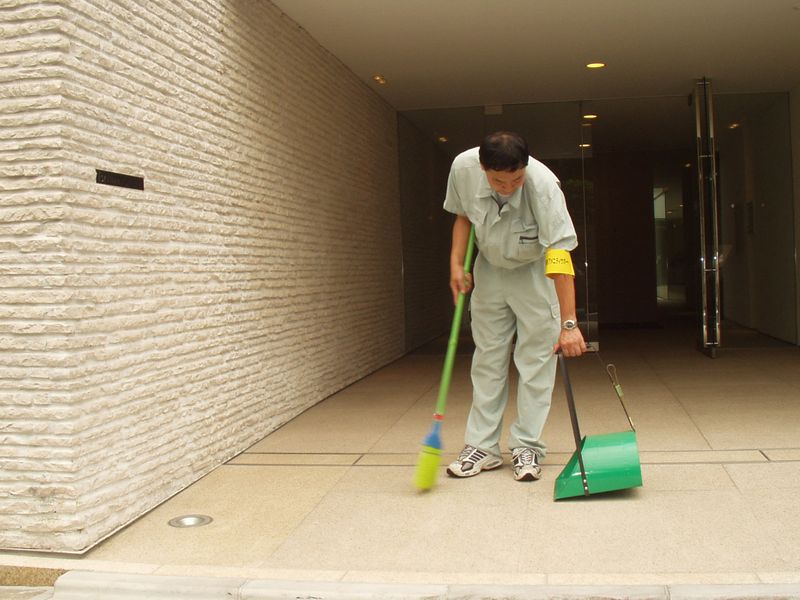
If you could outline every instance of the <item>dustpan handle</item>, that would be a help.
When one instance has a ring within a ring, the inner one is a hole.
[[[565,389],[571,422],[575,440],[576,450],[580,450],[582,437],[580,432],[571,384],[566,364],[566,359],[559,351],[558,359]]]
[[[579,463],[584,491],[585,495],[589,496],[589,491],[587,477],[582,455],[582,438],[579,427],[572,389],[566,363],[566,359],[561,352],[558,352],[558,360],[564,384],[576,448],[576,453]]]

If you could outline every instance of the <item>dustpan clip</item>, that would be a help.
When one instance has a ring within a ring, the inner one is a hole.
[[[622,407],[629,424],[632,431],[636,431],[634,424],[623,400],[623,393],[621,385],[619,383],[616,372],[616,368],[614,364],[606,364],[600,356],[599,351],[597,355],[602,365],[603,364]]]

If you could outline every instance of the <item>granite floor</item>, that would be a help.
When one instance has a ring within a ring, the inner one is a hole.
[[[178,575],[209,575],[313,581],[490,584],[565,584],[800,583],[800,521],[796,509],[800,486],[800,348],[730,325],[719,357],[712,360],[696,350],[692,327],[680,321],[648,328],[603,330],[599,358],[615,365],[638,436],[644,483],[642,488],[554,503],[553,482],[574,449],[562,384],[559,379],[545,436],[550,449],[540,482],[520,483],[513,479],[507,454],[505,467],[467,480],[448,478],[442,470],[435,489],[419,493],[412,483],[420,442],[429,429],[443,362],[444,340],[438,340],[363,379],[311,409],[81,557],[0,553],[0,564],[15,567]],[[623,430],[628,424],[597,354],[568,361],[584,434]],[[459,351],[443,432],[446,464],[460,449],[470,399],[468,339]],[[190,514],[210,515],[214,522],[202,527],[181,529],[168,526],[170,518]]]

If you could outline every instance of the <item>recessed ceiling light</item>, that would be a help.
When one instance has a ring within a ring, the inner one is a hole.
[[[585,64],[587,65],[585,66],[590,69],[598,69],[603,68],[607,65],[606,64],[602,62],[593,62]]]
[[[448,137],[446,136],[438,136],[437,139],[437,141],[441,143],[445,143],[449,141]]]
[[[584,114],[583,117],[585,119],[595,119],[599,117],[597,116],[599,115],[590,113],[588,114]]]
[[[736,129],[740,127],[740,124],[735,122],[728,125],[729,129]]]
[[[591,146],[591,144],[587,143],[583,143],[578,146],[581,148],[590,148]]]
[[[374,81],[380,85],[385,85],[387,82],[386,78],[382,75],[378,74],[374,74],[372,78],[373,80]]]

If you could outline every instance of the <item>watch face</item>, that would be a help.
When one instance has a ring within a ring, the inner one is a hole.
[[[562,328],[565,329],[570,330],[576,328],[577,324],[575,320],[570,319],[565,321],[562,324]]]

